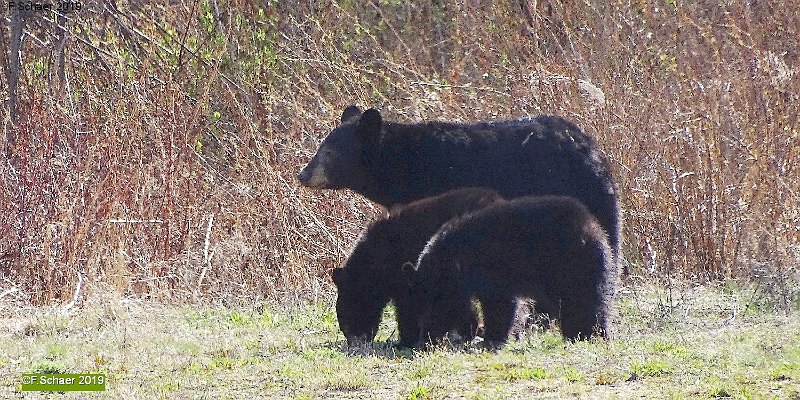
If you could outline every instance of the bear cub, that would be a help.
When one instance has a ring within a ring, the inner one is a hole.
[[[403,277],[402,266],[407,262],[415,261],[432,235],[450,219],[477,211],[489,205],[504,199],[494,190],[475,188],[464,188],[414,202],[394,209],[389,217],[373,222],[361,235],[343,266],[332,270],[332,277],[338,291],[336,310],[340,327],[350,345],[373,340],[381,321],[382,311],[391,299],[395,304],[400,346],[409,347],[415,343],[419,337],[418,322],[418,310],[411,304],[408,283]],[[477,313],[471,304],[461,304],[464,313],[459,321],[453,320],[453,327],[465,340],[474,337],[479,324]]]
[[[582,203],[570,197],[546,196],[519,198],[491,205],[475,213],[448,222],[434,234],[420,255],[416,265],[408,263],[403,266],[403,271],[412,288],[412,301],[419,306],[420,335],[416,347],[440,340],[472,311],[467,306],[474,297],[481,303],[486,341],[491,345],[503,345],[513,328],[518,297],[534,299],[537,312],[545,313],[559,322],[563,336],[568,339],[586,339],[596,334],[604,338],[608,336],[608,316],[614,281],[615,268],[606,232]]]

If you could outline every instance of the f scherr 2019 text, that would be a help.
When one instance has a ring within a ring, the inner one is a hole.
[[[49,2],[23,1],[11,1],[7,3],[9,11],[22,11],[45,12],[51,12],[53,11],[61,13],[75,11],[82,9],[82,3],[68,0],[66,1],[58,1],[53,3]]]

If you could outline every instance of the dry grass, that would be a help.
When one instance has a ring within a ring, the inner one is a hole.
[[[111,287],[127,296],[186,301],[250,302],[265,299],[296,302],[326,298],[331,290],[325,272],[340,261],[354,236],[378,210],[353,193],[316,192],[300,188],[293,177],[350,102],[376,107],[395,120],[437,119],[470,120],[544,113],[563,115],[596,136],[611,160],[622,191],[625,213],[624,252],[635,276],[672,282],[676,278],[700,282],[729,278],[753,279],[783,306],[799,300],[795,280],[800,256],[800,127],[797,120],[800,91],[800,20],[797,0],[731,4],[635,1],[405,2],[315,2],[299,5],[271,1],[259,6],[237,0],[187,3],[137,2],[116,10],[106,3],[86,2],[82,10],[57,19],[39,12],[26,21],[16,97],[17,121],[11,124],[8,104],[3,110],[2,161],[0,168],[0,289],[2,300],[38,304],[70,301],[82,278],[86,288]],[[14,58],[3,45],[1,93],[8,93]],[[11,43],[13,20],[4,10],[0,42]]]

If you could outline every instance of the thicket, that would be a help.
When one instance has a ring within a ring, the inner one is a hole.
[[[0,177],[0,300],[15,299],[36,304],[70,301],[80,287],[112,289],[127,295],[175,301],[315,300],[332,292],[326,272],[341,262],[356,234],[381,211],[356,194],[302,189],[294,178],[349,103],[378,107],[389,119],[410,122],[428,119],[468,121],[540,114],[562,114],[596,137],[613,164],[624,206],[624,253],[634,279],[702,282],[741,278],[788,302],[799,300],[795,280],[800,256],[800,128],[797,121],[800,90],[800,1],[747,2],[621,0],[599,1],[356,1],[260,2],[206,0],[189,2],[88,2],[63,14],[3,8],[0,45],[3,95]]]

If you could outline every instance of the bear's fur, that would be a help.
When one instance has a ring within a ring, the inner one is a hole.
[[[400,346],[412,346],[419,337],[417,310],[410,305],[407,282],[403,277],[401,269],[404,263],[415,261],[431,236],[448,220],[476,211],[488,205],[502,200],[498,193],[490,189],[465,188],[414,202],[394,210],[388,218],[373,222],[362,234],[343,266],[332,271],[333,280],[338,290],[336,309],[341,330],[350,344],[373,340],[380,322],[383,309],[391,299],[395,303]],[[474,335],[478,325],[478,319],[475,309],[465,304],[466,316],[454,326],[462,337],[469,339]]]
[[[578,201],[568,197],[547,196],[519,198],[491,205],[475,213],[448,222],[434,235],[419,256],[416,267],[407,263],[403,268],[411,282],[414,301],[420,308],[420,345],[430,340],[437,341],[469,312],[464,306],[473,297],[481,303],[486,341],[495,344],[503,344],[512,330],[519,297],[534,299],[536,309],[559,321],[562,333],[568,339],[585,339],[596,333],[603,337],[608,335],[608,312],[615,278],[611,252],[605,232],[587,208]]]
[[[341,116],[342,123],[327,136],[312,159],[298,175],[299,181],[306,187],[335,189],[348,188],[387,208],[462,187],[486,187],[494,189],[507,198],[535,195],[562,195],[577,198],[591,210],[607,233],[615,260],[619,262],[620,224],[619,193],[606,155],[599,149],[595,140],[570,122],[557,116],[541,116],[517,120],[480,122],[472,124],[464,124],[433,121],[413,124],[384,121],[379,111],[372,109],[362,112],[357,106],[349,106]]]

